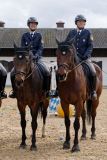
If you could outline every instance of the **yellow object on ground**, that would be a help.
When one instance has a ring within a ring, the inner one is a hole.
[[[57,110],[58,116],[63,117],[64,117],[64,113],[60,103],[56,108]],[[74,116],[75,112],[74,110],[74,106],[70,104],[69,107],[69,117]]]

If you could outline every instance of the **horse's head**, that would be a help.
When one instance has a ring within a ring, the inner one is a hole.
[[[70,41],[59,42],[57,39],[56,41],[58,45],[57,52],[56,50],[57,62],[58,69],[57,72],[58,80],[61,81],[62,81],[66,80],[68,73],[73,68],[75,64],[75,57],[76,51],[74,45],[72,44],[72,40]]]
[[[32,58],[33,56],[30,50],[30,48],[18,48],[14,43],[15,54],[13,62],[14,62],[15,74],[15,83],[18,88],[22,86],[23,86],[24,81],[29,74],[30,74],[33,63],[32,65]]]

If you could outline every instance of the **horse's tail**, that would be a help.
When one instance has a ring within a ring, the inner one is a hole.
[[[38,113],[41,114],[41,119],[43,116],[43,102],[40,102],[39,104]]]
[[[91,118],[92,106],[92,100],[87,100],[86,103],[87,115],[87,120],[88,124],[91,124]]]

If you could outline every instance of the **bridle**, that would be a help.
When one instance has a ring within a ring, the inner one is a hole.
[[[80,62],[76,65],[74,65],[74,62],[72,66],[73,66],[72,68],[71,65],[67,64],[68,63],[63,63],[59,65],[58,64],[58,68],[63,67],[64,69],[67,68],[69,73],[70,72],[71,72],[78,68],[81,64],[85,62],[85,60],[84,60]],[[70,45],[69,46],[70,48]]]
[[[58,68],[62,67],[65,68],[70,69],[70,67],[67,63],[63,63],[63,64],[58,65]]]
[[[28,73],[30,74],[20,71],[17,72],[13,75],[17,76],[15,75],[20,75],[25,76],[25,77],[24,81],[30,77],[33,73],[36,67],[35,66],[36,66],[35,64],[33,68],[31,72],[32,73]]]
[[[62,45],[58,46],[58,48],[61,52],[62,55],[66,54],[64,55],[68,54],[66,53],[68,49],[72,48],[70,47],[72,46],[68,44],[66,45]],[[71,67],[72,66],[68,64],[64,62],[65,63],[59,64],[58,63],[58,68],[63,67],[65,69],[66,67],[68,71],[71,70],[72,70]],[[61,48],[62,46],[62,50]],[[65,49],[65,50],[64,51],[64,49]]]
[[[18,71],[13,75],[17,76],[15,75],[21,75],[25,77],[24,81],[30,77],[33,73],[36,67],[35,68],[36,64],[34,64],[33,69],[32,68],[30,73],[30,68],[28,72]],[[16,53],[25,53],[23,54],[28,55],[28,52],[26,51],[16,51]]]
[[[71,65],[70,67],[69,65],[65,63],[58,65],[58,68],[62,67],[65,68],[65,66],[68,70],[68,72],[71,72],[76,69],[83,63],[87,60],[84,60],[82,61],[71,69]]]

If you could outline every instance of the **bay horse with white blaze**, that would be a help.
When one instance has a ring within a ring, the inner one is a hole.
[[[32,120],[31,127],[32,125],[32,139],[31,150],[35,150],[37,149],[36,144],[36,137],[37,121],[37,117],[39,108],[42,104],[42,110],[43,122],[42,135],[44,138],[45,134],[45,123],[47,114],[47,110],[49,102],[49,100],[47,99],[43,90],[43,78],[38,69],[36,62],[34,64],[33,59],[33,57],[32,52],[28,49],[30,48],[19,48],[15,45],[14,44],[15,52],[14,61],[15,79],[16,95],[18,108],[21,116],[22,137],[22,141],[20,145],[20,147],[25,148],[26,146],[26,135],[25,131],[26,125],[26,117],[25,119],[26,114],[25,110],[27,104],[29,107],[31,112]]]
[[[86,101],[87,105],[87,115],[89,118],[89,120],[92,119],[92,124],[91,133],[92,131],[91,138],[94,139],[95,137],[95,124],[96,110],[98,106],[99,102],[99,98],[101,94],[102,90],[102,72],[100,68],[96,65],[94,64],[96,71],[97,77],[96,90],[97,96],[97,100],[94,100],[90,99],[90,97],[89,88],[87,84],[87,80],[82,64],[77,62],[76,57],[76,52],[75,48],[72,43],[73,42],[60,42],[56,39],[58,46],[56,53],[58,70],[57,68],[57,81],[59,96],[61,100],[61,105],[64,112],[65,120],[66,132],[66,136],[65,141],[62,148],[66,149],[70,148],[70,128],[69,109],[69,104],[71,104],[75,106],[75,114],[74,129],[75,131],[74,144],[71,151],[73,152],[78,151],[80,150],[78,142],[78,133],[80,126],[80,118],[82,115],[82,134],[81,139],[86,139],[86,123],[85,125],[86,113],[84,105]]]

